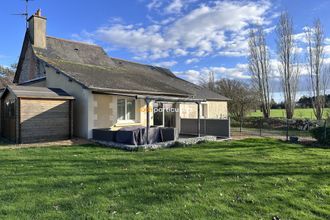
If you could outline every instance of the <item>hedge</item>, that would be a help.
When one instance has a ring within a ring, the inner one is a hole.
[[[270,118],[266,119],[261,117],[248,117],[243,119],[243,127],[250,128],[258,128],[261,126],[265,129],[285,129],[288,125],[289,129],[300,130],[309,130],[316,127],[322,126],[324,122],[320,121],[304,119],[292,119],[287,121],[287,119],[283,118]],[[231,121],[231,126],[236,127],[240,127],[240,123],[238,121],[232,120]]]
[[[330,128],[318,127],[311,130],[312,137],[314,137],[319,143],[324,144],[329,144],[330,146]]]

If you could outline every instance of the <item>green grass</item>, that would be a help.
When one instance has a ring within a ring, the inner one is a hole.
[[[270,139],[247,139],[249,140],[217,143],[209,143],[187,148],[178,148],[141,152],[129,152],[92,146],[82,146],[5,150],[0,150],[0,219],[198,219],[272,219],[273,215],[285,219],[330,219],[330,149],[312,148],[289,144]]]
[[[296,110],[295,108],[294,118],[305,119],[315,119],[315,116],[313,112],[313,109],[309,108],[306,109],[298,108]],[[271,117],[281,117],[285,118],[286,116],[285,110],[283,109],[272,109],[271,112]],[[255,111],[257,112],[252,112],[248,115],[251,117],[262,117],[262,112],[259,110]],[[330,112],[330,108],[326,108],[324,112],[324,118],[327,118],[327,116]]]

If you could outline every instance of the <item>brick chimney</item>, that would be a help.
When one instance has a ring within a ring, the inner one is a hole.
[[[28,28],[30,36],[32,43],[35,47],[42,48],[46,48],[46,27],[47,19],[41,15],[41,10],[39,9],[38,8],[37,12],[28,19],[29,28]]]

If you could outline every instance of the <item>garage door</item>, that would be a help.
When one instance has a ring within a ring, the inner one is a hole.
[[[22,143],[26,143],[67,139],[70,137],[70,101],[66,100],[45,100],[25,99],[21,99],[21,141]]]

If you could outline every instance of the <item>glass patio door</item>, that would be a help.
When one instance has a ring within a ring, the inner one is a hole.
[[[174,127],[176,126],[176,118],[175,105],[172,103],[155,103],[154,106],[154,124],[155,126]]]

